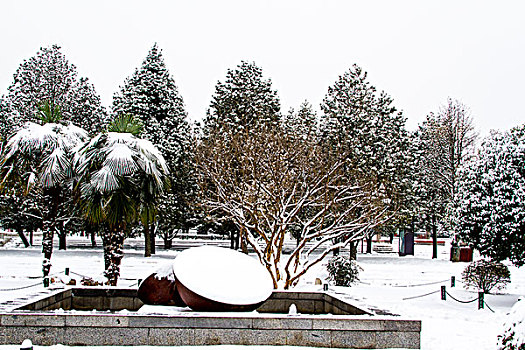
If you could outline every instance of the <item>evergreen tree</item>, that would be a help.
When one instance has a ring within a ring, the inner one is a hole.
[[[300,106],[296,113],[292,107],[283,119],[284,131],[291,135],[295,135],[306,140],[309,139],[313,141],[317,140],[318,134],[318,124],[317,115],[309,102],[305,100]]]
[[[220,135],[225,140],[226,144],[239,135],[248,138],[265,127],[273,127],[280,123],[280,101],[276,90],[273,90],[271,79],[264,79],[262,69],[255,64],[243,61],[234,69],[228,69],[225,82],[218,81],[215,87],[215,91],[205,118],[202,130],[202,141],[213,143],[213,135]],[[230,235],[232,242],[231,247],[239,246],[238,238],[241,236],[236,225],[220,212],[216,212],[205,216],[207,222],[201,223],[201,227],[214,227],[217,233]],[[201,193],[202,197],[206,198],[207,194]],[[245,248],[244,240],[241,247]]]
[[[483,255],[498,261],[509,259],[517,266],[525,265],[525,124],[504,133],[494,133],[484,140],[476,155],[459,174],[458,189],[456,197],[456,212],[455,219],[457,232],[464,241],[474,246]]]
[[[187,115],[184,107],[184,103],[173,78],[165,65],[161,50],[155,44],[151,49],[140,67],[136,69],[132,76],[126,79],[119,92],[114,95],[113,106],[113,114],[120,114],[124,113],[133,115],[141,121],[144,128],[143,137],[151,141],[162,152],[170,169],[169,177],[171,185],[170,189],[159,199],[158,206],[143,208],[142,223],[144,227],[146,242],[145,256],[149,256],[155,252],[154,237],[155,227],[151,225],[157,220],[160,230],[166,233],[182,227],[186,228],[192,224],[193,216],[192,204],[194,192],[194,182],[192,178],[193,167],[192,158],[191,128],[186,119]]]
[[[15,72],[13,82],[8,89],[8,93],[5,97],[7,107],[10,113],[14,115],[14,122],[17,127],[21,127],[27,121],[37,121],[35,115],[38,105],[47,100],[52,108],[60,106],[63,120],[69,121],[83,128],[91,134],[98,132],[105,126],[107,119],[105,111],[101,104],[99,96],[95,92],[93,85],[89,83],[87,78],[79,78],[76,67],[68,61],[57,44],[47,48],[43,48],[34,56],[24,61]]]
[[[301,144],[309,145],[304,149],[309,149],[318,146],[319,140],[320,139],[317,115],[309,102],[305,100],[300,106],[297,112],[292,108],[289,111],[283,118],[282,123],[282,129],[286,136],[293,140],[297,148]],[[302,223],[307,221],[307,218],[311,218],[314,212],[310,208],[306,207],[297,215],[300,219],[289,225],[288,229],[293,238],[295,238],[299,245],[304,228]]]
[[[7,102],[2,95],[0,98],[0,154],[3,148],[3,147],[13,131],[14,118],[8,106]]]
[[[276,90],[272,89],[271,79],[264,80],[261,68],[252,63],[243,62],[234,70],[228,69],[225,82],[218,82],[215,87],[215,92],[212,98],[204,123],[204,136],[208,135],[212,130],[230,130],[233,132],[240,132],[244,130],[248,130],[260,123],[266,123],[270,124],[278,122],[280,118],[280,102]]]
[[[473,152],[476,135],[473,128],[472,120],[465,105],[458,101],[449,98],[446,106],[441,107],[438,113],[430,113],[423,124],[419,128],[416,138],[418,155],[417,160],[417,194],[419,206],[419,216],[425,228],[429,227],[432,231],[433,243],[433,258],[437,258],[437,233],[439,226],[443,229],[450,228],[450,223],[454,198],[456,194],[458,172],[461,166],[466,162]]]
[[[371,192],[383,199],[377,205],[383,205],[392,215],[402,213],[408,204],[407,200],[410,187],[408,179],[412,168],[413,160],[409,151],[410,141],[409,136],[405,128],[405,118],[393,105],[393,99],[384,92],[378,93],[375,87],[367,81],[367,74],[359,66],[355,65],[346,72],[330,87],[321,105],[323,113],[322,118],[321,131],[329,151],[345,155],[348,168],[357,171],[362,180],[375,189]],[[370,231],[366,235],[370,238],[367,251],[371,252],[371,236],[374,232]]]

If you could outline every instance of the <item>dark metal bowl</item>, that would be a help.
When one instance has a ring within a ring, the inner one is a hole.
[[[253,311],[262,305],[265,301],[265,300],[255,304],[244,305],[240,305],[228,304],[211,300],[200,295],[192,291],[187,288],[178,280],[176,282],[176,288],[178,292],[184,303],[194,311],[228,312],[234,311],[243,312]]]
[[[137,293],[139,298],[144,304],[155,305],[174,306],[185,307],[186,305],[179,294],[176,287],[176,282],[165,277],[159,278],[156,277],[156,273],[153,273],[144,280],[140,285]]]

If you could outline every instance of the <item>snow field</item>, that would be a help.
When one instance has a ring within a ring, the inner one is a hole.
[[[512,307],[521,294],[525,294],[525,271],[510,265],[512,283],[499,295],[485,295],[485,301],[495,312],[487,308],[478,310],[477,301],[466,304],[458,303],[447,296],[447,300],[441,300],[439,291],[441,285],[446,285],[448,293],[459,300],[468,301],[477,298],[477,291],[464,290],[461,280],[461,273],[468,263],[453,263],[449,261],[449,245],[439,246],[439,258],[431,260],[431,246],[415,246],[415,256],[400,257],[396,254],[358,254],[358,263],[363,270],[360,274],[360,283],[348,288],[330,286],[329,290],[358,304],[376,310],[380,310],[399,315],[404,319],[422,319],[421,348],[427,350],[444,350],[459,348],[483,350],[496,349],[497,335],[503,332],[503,325]],[[32,285],[40,282],[42,257],[39,246],[24,249],[8,244],[0,249],[0,303],[20,297],[33,295],[44,289],[42,285],[15,291],[4,291],[8,289]],[[66,251],[54,250],[51,274],[62,273],[66,267],[70,267],[72,278],[80,279],[75,273],[93,277],[101,276],[104,268],[101,247],[94,249],[87,247],[73,248]],[[130,239],[125,241],[132,247],[127,249],[122,264],[119,286],[132,286],[139,277],[143,279],[160,267],[167,264],[176,256],[177,252],[159,249],[155,257],[143,258],[143,251],[134,247],[140,242]],[[297,289],[322,290],[321,286],[314,285],[315,278],[326,279],[325,262],[315,267],[305,275]],[[248,348],[237,346],[210,346],[206,347],[180,347],[184,349],[199,350]],[[261,350],[270,349],[274,350],[297,349],[293,347],[253,347],[249,348]],[[58,345],[51,347],[35,346],[35,350],[70,348]],[[456,287],[450,288],[450,276],[456,276]],[[71,237],[70,241],[88,241],[83,237]],[[0,350],[14,349],[12,346],[0,346]],[[159,350],[163,347],[137,347]],[[123,347],[108,347],[113,350],[119,350]],[[413,298],[429,293],[433,293],[424,297]]]

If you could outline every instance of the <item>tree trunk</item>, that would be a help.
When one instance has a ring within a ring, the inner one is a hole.
[[[150,230],[151,248],[151,254],[156,254],[156,235],[155,224],[153,221],[150,226]]]
[[[66,236],[65,232],[62,232],[58,234],[59,238],[59,250],[66,250]]]
[[[26,248],[30,246],[30,244],[23,232],[23,231],[22,227],[17,227],[16,232],[17,230],[17,233],[21,239],[25,247]]]
[[[45,188],[43,195],[45,205],[42,211],[43,213],[42,246],[42,252],[44,256],[42,267],[44,277],[48,276],[51,268],[51,259],[53,248],[53,237],[56,230],[56,218],[58,211],[60,189],[55,187],[51,188]]]
[[[123,230],[116,229],[106,233],[107,236],[105,240],[108,246],[106,250],[106,246],[104,250],[105,255],[104,259],[108,266],[107,266],[105,271],[105,275],[108,279],[107,284],[111,286],[116,286],[118,279],[120,275],[120,269],[121,261],[123,257],[123,245],[125,237]]]
[[[96,247],[97,246],[96,239],[96,233],[94,229],[90,229],[90,235],[91,243],[92,247]]]
[[[350,260],[357,260],[357,242],[355,241],[351,241],[350,244]]]
[[[246,254],[248,254],[248,249],[245,235],[242,233],[244,232],[242,228],[239,233],[240,237],[241,251]]]
[[[104,255],[104,266],[105,272],[109,267],[111,262],[110,255],[110,247],[111,239],[110,241],[111,234],[109,230],[105,230],[102,235],[102,239]]]
[[[433,250],[432,259],[437,259],[437,235],[436,218],[434,213],[432,216],[432,238]]]
[[[66,233],[64,227],[63,222],[61,222],[58,224],[58,228],[59,246],[58,250],[66,250]]]
[[[33,246],[33,230],[31,230],[30,233],[30,237],[29,241],[31,246]]]
[[[144,239],[145,245],[144,256],[146,257],[150,257],[152,254],[151,241],[150,234],[151,236],[150,230],[149,223],[146,222],[143,226],[144,226]]]
[[[171,249],[173,245],[173,238],[172,240],[171,235],[168,235],[167,233],[163,236],[164,244],[164,249]]]
[[[238,251],[240,247],[240,234],[237,230],[236,232],[235,241],[235,245],[234,249]]]
[[[230,249],[234,250],[235,248],[235,237],[236,235],[234,231],[230,231]]]
[[[367,235],[366,240],[366,253],[368,254],[372,254],[372,237],[373,233],[369,235]]]

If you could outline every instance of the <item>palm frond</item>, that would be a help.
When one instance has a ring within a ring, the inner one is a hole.
[[[34,172],[30,172],[28,176],[27,184],[26,187],[25,194],[29,193],[37,181],[37,177],[35,173]]]
[[[63,181],[67,176],[70,172],[71,161],[69,156],[64,149],[60,148],[55,148],[48,156],[44,158],[42,162],[43,166],[42,175],[41,173],[42,183],[42,187],[52,187],[57,185]]]
[[[143,126],[141,122],[130,114],[121,114],[114,119],[108,126],[108,132],[123,133],[129,133],[135,136],[139,136],[143,130]]]
[[[103,167],[110,169],[115,175],[122,176],[128,175],[134,173],[138,168],[135,159],[135,153],[127,144],[121,143],[114,143],[114,144],[104,149],[106,156],[103,162]]]
[[[150,159],[155,161],[165,175],[169,174],[169,170],[166,162],[161,152],[149,140],[141,139],[137,139],[137,150],[142,157],[142,159]]]
[[[58,123],[62,117],[61,113],[60,106],[51,104],[49,100],[45,100],[37,106],[37,116],[44,124],[51,123]]]
[[[107,193],[119,189],[120,187],[118,176],[114,173],[110,169],[106,167],[102,167],[102,168],[95,172],[91,178],[91,184],[94,189],[102,193]]]

